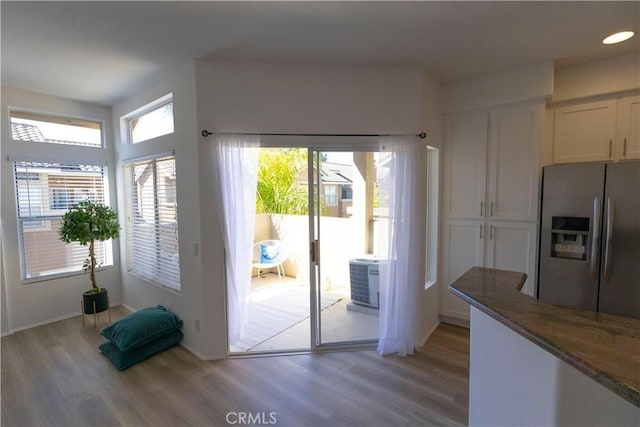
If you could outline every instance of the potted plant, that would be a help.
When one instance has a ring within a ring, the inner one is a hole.
[[[83,293],[83,308],[84,314],[93,314],[107,310],[109,306],[107,289],[98,287],[96,279],[96,269],[98,265],[95,255],[95,243],[118,237],[120,229],[116,212],[108,206],[86,200],[79,202],[76,206],[72,207],[64,214],[59,232],[60,239],[66,243],[77,242],[83,245],[88,245],[89,254],[83,265],[83,270],[90,273],[92,289]]]

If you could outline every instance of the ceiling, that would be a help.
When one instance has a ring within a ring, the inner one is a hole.
[[[619,45],[605,46],[600,43],[607,34],[624,29],[640,30],[640,2],[294,2],[194,2],[176,1],[154,2],[13,2],[2,0],[1,4],[1,85],[113,106],[167,69],[198,58],[354,65],[413,66],[427,68],[440,82],[449,82],[545,60],[555,60],[558,67],[639,51],[639,35]]]

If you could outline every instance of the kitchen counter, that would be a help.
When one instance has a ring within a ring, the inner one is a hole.
[[[525,274],[501,270],[473,267],[451,285],[449,290],[485,314],[584,374],[640,409],[640,320],[550,305],[520,292],[526,278]],[[471,321],[472,337],[474,325]]]

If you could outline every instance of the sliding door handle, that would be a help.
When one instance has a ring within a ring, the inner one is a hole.
[[[310,254],[311,262],[316,265],[318,265],[320,261],[319,244],[318,240],[315,240],[310,242]]]
[[[593,201],[593,220],[591,245],[590,262],[590,276],[592,280],[597,280],[597,268],[599,260],[600,232],[600,205],[599,198],[596,196]]]

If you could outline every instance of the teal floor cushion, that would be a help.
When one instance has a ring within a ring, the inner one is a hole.
[[[163,336],[129,351],[123,352],[113,342],[109,341],[105,342],[99,346],[100,351],[109,358],[115,367],[120,371],[124,370],[138,363],[179,343],[183,338],[183,333],[179,330],[175,330],[167,335]]]
[[[179,317],[162,306],[158,305],[154,307],[148,307],[133,313],[106,327],[100,334],[109,340],[99,346],[100,351],[108,357],[117,369],[121,371],[158,353],[163,351],[180,342],[184,336],[180,329],[183,325],[183,321]]]
[[[145,308],[133,313],[110,325],[101,332],[102,335],[116,345],[120,351],[126,352],[153,341],[174,331],[179,329],[183,326],[183,322],[179,317],[159,304],[158,306]]]

